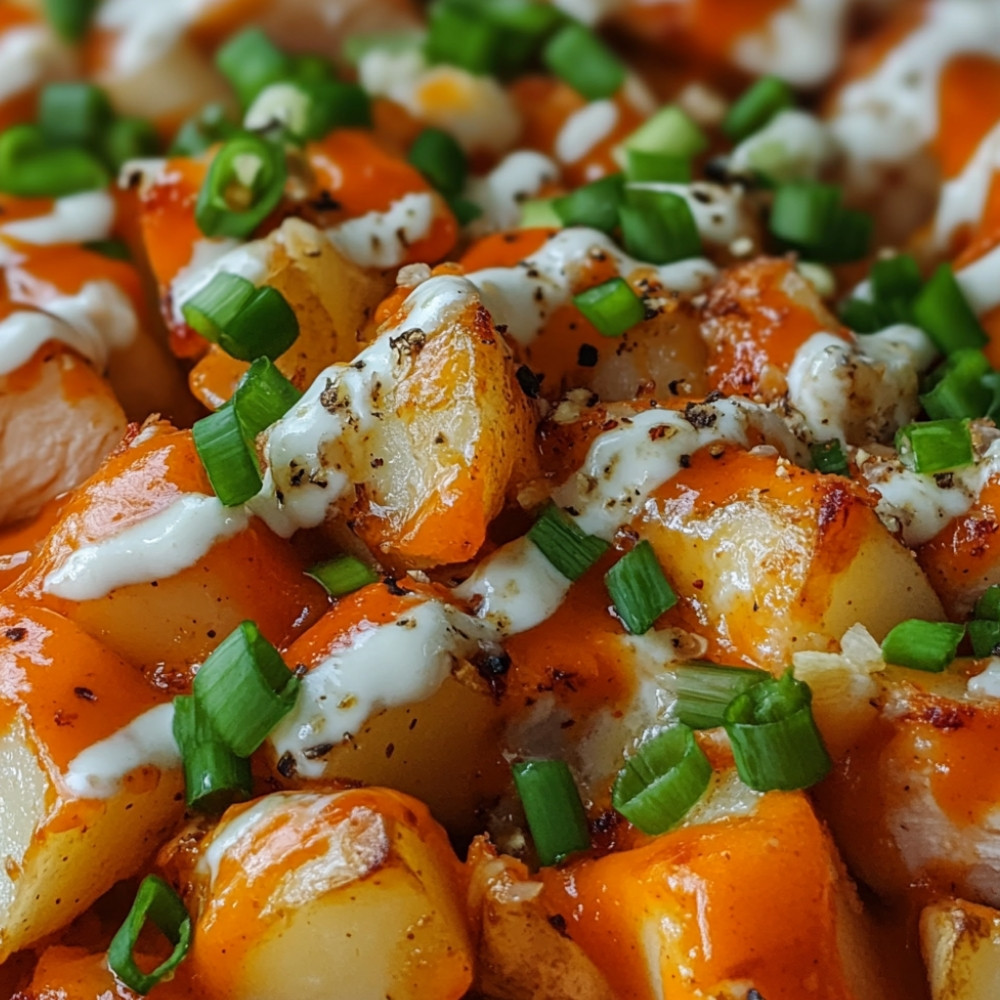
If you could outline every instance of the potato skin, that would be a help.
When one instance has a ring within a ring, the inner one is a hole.
[[[951,899],[932,904],[922,911],[920,921],[921,948],[927,967],[932,1000],[993,1000],[1000,977],[1000,911],[960,899]]]

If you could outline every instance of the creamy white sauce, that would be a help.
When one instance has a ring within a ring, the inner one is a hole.
[[[426,238],[430,233],[435,217],[435,200],[432,194],[425,192],[414,192],[394,201],[385,212],[372,211],[362,216],[347,220],[325,232],[337,249],[359,266],[387,268],[397,266],[405,260],[411,245]]]
[[[62,780],[68,791],[81,798],[102,799],[113,797],[120,789],[122,780],[132,771],[142,766],[152,766],[165,770],[177,768],[181,763],[181,757],[172,732],[174,711],[171,702],[150,709],[110,736],[85,749],[70,762]]]
[[[583,159],[597,146],[611,135],[618,123],[620,116],[619,108],[613,100],[606,99],[590,102],[569,116],[556,137],[554,145],[554,152],[559,161],[566,164],[571,164]]]
[[[558,166],[544,154],[531,150],[520,150],[510,154],[485,177],[471,179],[464,194],[482,209],[483,215],[469,223],[468,231],[474,238],[495,231],[515,228],[520,221],[522,204],[537,195],[544,185],[554,182],[561,175]]]
[[[268,738],[276,755],[292,754],[298,774],[310,778],[322,778],[326,769],[325,754],[357,732],[377,713],[393,707],[418,703],[432,696],[448,678],[457,661],[472,655],[479,647],[477,636],[487,636],[480,622],[441,600],[413,600],[394,621],[355,630],[349,647],[337,650],[304,675],[295,708],[281,722]]]
[[[734,150],[729,161],[729,167],[735,173],[759,170],[782,182],[816,179],[823,168],[835,158],[837,149],[826,124],[808,112],[798,109],[787,109],[780,112],[764,127],[743,140]]]
[[[571,17],[592,26],[622,8],[624,0],[552,0],[554,6],[558,8]]]
[[[0,102],[4,102],[40,83],[50,74],[66,62],[66,52],[45,24],[17,25],[0,35]]]
[[[600,434],[592,443],[582,467],[553,492],[553,500],[561,507],[578,511],[574,522],[582,530],[611,542],[618,528],[637,517],[647,497],[679,472],[688,456],[717,442],[749,446],[751,429],[759,432],[784,455],[805,461],[801,447],[778,416],[759,404],[735,397],[699,405],[690,412],[652,409],[619,420],[619,426]],[[507,635],[538,625],[557,608],[570,584],[550,569],[544,570],[534,546],[521,539],[502,547],[481,562],[474,575],[457,590],[461,597],[471,601],[479,614]]]
[[[1000,698],[1000,657],[989,657],[987,665],[984,671],[968,680],[967,685],[967,693],[974,698]]]
[[[0,225],[0,235],[34,245],[48,245],[62,243],[82,243],[106,239],[110,236],[115,214],[115,203],[109,192],[96,190],[83,192],[56,199],[51,213],[20,219]]]
[[[521,129],[521,119],[512,99],[494,77],[476,75],[454,66],[428,66],[419,48],[396,53],[374,48],[362,58],[358,67],[359,82],[370,94],[387,98],[399,104],[424,123],[446,130],[468,151],[485,150],[500,154],[510,148],[517,139]]]
[[[840,59],[848,0],[792,0],[772,15],[764,27],[739,38],[734,45],[732,56],[737,65],[752,73],[777,75],[797,86],[810,87],[823,83],[836,69]]]
[[[682,197],[690,208],[701,237],[709,243],[718,246],[726,246],[743,236],[755,238],[756,228],[752,217],[745,206],[744,190],[740,186],[726,187],[710,182],[699,181],[689,184],[643,182],[629,185],[631,189],[669,192]]]
[[[118,75],[126,75],[139,72],[170,51],[204,10],[217,4],[219,0],[105,0],[99,6],[96,17],[97,26],[119,33],[113,48],[112,66]]]
[[[933,241],[938,250],[947,251],[951,239],[961,227],[976,225],[983,215],[991,186],[995,176],[1000,169],[1000,124],[997,124],[984,138],[972,157],[960,173],[943,184],[934,220]]]
[[[100,599],[121,586],[150,582],[171,576],[195,564],[217,543],[243,530],[248,524],[248,514],[241,508],[225,508],[217,498],[195,494],[186,494],[166,508],[127,527],[112,536],[93,542],[83,543],[67,554],[60,564],[45,577],[42,590],[57,597],[75,601]]]
[[[208,284],[219,273],[234,274],[245,278],[255,284],[260,283],[266,275],[273,251],[270,243],[264,239],[242,244],[233,239],[200,239],[193,245],[190,261],[176,275],[170,285],[172,319],[178,324],[184,324],[181,306]]]
[[[979,315],[983,315],[1000,305],[1000,244],[982,256],[955,272],[956,279],[973,311]]]
[[[250,131],[265,131],[276,126],[285,126],[298,136],[304,134],[307,126],[310,101],[308,94],[296,84],[289,82],[281,82],[270,85],[260,92],[245,113],[243,123],[244,128]]]
[[[101,370],[105,369],[113,352],[127,347],[138,333],[138,322],[131,300],[116,284],[106,280],[87,282],[75,295],[60,296],[45,303],[45,311],[18,310],[0,322],[0,375],[8,374],[27,362],[43,344],[49,341],[57,341],[75,350]]]
[[[891,49],[881,64],[868,75],[847,85],[841,94],[831,126],[834,135],[848,152],[859,180],[866,178],[868,166],[874,163],[899,163],[907,160],[937,134],[939,127],[939,85],[943,69],[953,57],[961,53],[1000,56],[1000,5],[980,0],[935,0],[928,8],[925,20],[909,35]]]

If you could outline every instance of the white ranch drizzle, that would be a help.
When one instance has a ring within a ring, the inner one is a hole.
[[[1000,124],[997,124],[983,139],[972,157],[960,173],[943,184],[934,221],[933,243],[939,250],[947,251],[951,239],[961,227],[977,223],[982,217],[991,185],[1000,167]]]
[[[1000,305],[1000,244],[954,273],[956,279],[971,307],[979,315],[983,315]]]
[[[115,214],[114,198],[106,191],[96,190],[83,192],[55,199],[51,213],[16,220],[0,225],[0,235],[33,245],[49,245],[61,243],[82,243],[106,239],[110,236]]]
[[[321,778],[326,770],[325,755],[363,727],[366,721],[378,713],[397,706],[419,703],[432,696],[449,677],[457,660],[471,656],[479,647],[476,636],[491,638],[480,621],[437,599],[415,599],[392,621],[355,630],[350,646],[335,650],[304,676],[296,705],[268,738],[277,756],[292,755],[298,775],[310,778]]]
[[[689,184],[644,182],[627,185],[630,189],[668,192],[682,197],[690,208],[700,235],[706,242],[718,246],[727,246],[743,236],[754,238],[757,230],[750,212],[746,207],[744,190],[741,186],[728,187],[708,182],[701,181]]]
[[[98,541],[83,543],[67,554],[60,564],[46,575],[42,589],[53,596],[76,601],[100,599],[120,586],[149,582],[171,576],[193,565],[217,543],[243,530],[248,524],[248,514],[241,508],[225,508],[217,498],[195,494],[185,494],[166,508],[127,527],[116,534]]]
[[[181,325],[184,321],[181,307],[199,291],[208,285],[217,274],[222,273],[238,275],[256,284],[260,283],[266,275],[272,251],[271,243],[263,239],[241,244],[233,239],[201,239],[193,244],[190,261],[175,276],[170,284],[171,314],[174,322]]]
[[[435,198],[428,192],[413,192],[393,201],[385,212],[373,211],[345,221],[327,230],[326,234],[339,251],[361,267],[396,267],[405,260],[410,245],[428,237],[435,217]]]
[[[0,36],[0,102],[4,102],[42,81],[48,74],[66,61],[66,54],[46,25],[15,25]]]
[[[218,0],[159,0],[104,0],[97,11],[96,22],[100,27],[119,33],[113,48],[113,66],[116,72],[123,75],[139,72],[170,51],[204,10],[212,6]]]
[[[486,176],[470,180],[464,195],[483,209],[483,215],[467,226],[471,236],[480,236],[490,232],[516,227],[520,219],[522,203],[538,194],[543,185],[554,181],[561,175],[558,166],[544,154],[531,150],[520,150],[510,154]]]
[[[571,164],[583,159],[598,145],[611,135],[618,123],[620,116],[619,108],[613,100],[605,99],[588,103],[568,117],[556,137],[553,149],[558,160],[566,164]]]
[[[139,767],[152,766],[165,770],[180,767],[181,757],[172,733],[173,705],[167,702],[141,714],[116,732],[81,751],[69,764],[61,780],[68,791],[81,798],[100,799],[111,798],[117,793],[125,776]]]

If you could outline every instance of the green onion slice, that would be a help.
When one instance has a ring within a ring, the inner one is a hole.
[[[92,17],[98,5],[99,0],[43,0],[45,15],[55,31],[66,42],[75,42],[84,36],[89,28]]]
[[[618,337],[645,319],[645,307],[642,301],[623,278],[616,277],[576,295],[573,298],[574,304],[602,335],[608,337]]]
[[[175,135],[168,149],[169,156],[195,156],[216,143],[230,138],[240,132],[239,127],[228,118],[225,107],[217,103],[212,103],[203,108],[199,113],[185,121]]]
[[[586,815],[576,784],[566,763],[560,760],[535,760],[512,765],[513,776],[540,862],[544,866],[556,864],[569,854],[590,848],[590,838]]]
[[[967,628],[968,634],[972,647],[974,656],[978,658],[984,658],[994,655],[1000,643],[1000,621],[976,619],[968,623]]]
[[[47,85],[41,90],[38,101],[38,124],[47,142],[53,146],[74,145],[99,149],[103,135],[113,121],[114,113],[105,93],[97,85],[81,82],[55,82]]]
[[[969,419],[945,419],[910,424],[897,431],[895,444],[902,462],[912,467],[916,473],[933,474],[954,470],[975,463]]]
[[[252,364],[239,383],[233,397],[232,404],[236,410],[245,432],[251,439],[280,419],[301,399],[302,393],[292,382],[285,377],[268,358],[258,358]]]
[[[689,184],[692,179],[692,165],[689,159],[667,154],[637,150],[626,150],[626,178],[632,183],[652,182]]]
[[[750,668],[730,667],[704,662],[679,664],[676,668],[676,707],[678,720],[693,729],[708,729],[723,725],[725,709],[734,698],[752,686],[770,677],[766,671]]]
[[[628,204],[621,207],[619,211],[623,240],[626,250],[635,257],[657,264],[664,264],[699,256],[702,252],[701,236],[687,199],[676,193],[648,188],[629,188],[627,192]]]
[[[288,56],[274,45],[261,29],[253,27],[244,30],[232,37],[217,51],[215,59],[218,68],[231,84],[243,107],[247,107],[266,86],[292,75],[294,64]]]
[[[961,348],[949,354],[945,360],[928,378],[929,389],[920,395],[920,400],[929,417],[933,420],[982,417],[988,414],[993,403],[994,393],[986,378],[994,371],[982,351],[970,348]]]
[[[527,538],[541,551],[546,558],[563,576],[572,581],[579,579],[604,553],[609,547],[607,542],[595,536],[587,534],[580,530],[570,516],[550,501],[527,534]]]
[[[941,351],[947,355],[961,348],[981,348],[987,344],[988,339],[955,277],[950,264],[941,264],[917,296],[913,304],[913,316],[916,324],[922,328]]]
[[[532,199],[521,203],[521,214],[519,222],[519,228],[562,228],[563,220],[557,213],[553,203],[555,199]]]
[[[552,72],[588,100],[596,100],[610,97],[617,92],[626,79],[626,68],[614,53],[589,29],[578,23],[567,25],[559,30],[546,45],[543,51],[543,61]]]
[[[933,622],[916,619],[910,619],[898,624],[886,635],[881,647],[883,660],[888,663],[929,672],[941,672],[954,660],[959,645],[965,632],[965,626],[946,622]]]
[[[502,34],[496,26],[482,16],[482,12],[461,4],[438,2],[432,4],[428,12],[428,32],[424,45],[425,54],[429,61],[451,64],[478,74],[493,74],[501,61]]]
[[[294,707],[300,684],[300,678],[289,671],[277,650],[260,632],[254,622],[242,623],[212,652],[196,675],[193,690],[198,706],[225,745],[238,757],[248,757],[259,747],[281,719]]]
[[[258,494],[263,483],[252,436],[247,432],[231,400],[215,412],[195,422],[192,428],[194,445],[214,491],[224,506],[239,506]]]
[[[192,926],[191,919],[181,899],[169,884],[156,875],[149,875],[141,883],[130,912],[110,943],[107,960],[109,966],[120,981],[139,994],[146,994],[159,983],[168,978],[186,955],[191,942]],[[174,947],[170,956],[149,974],[141,971],[136,964],[133,953],[141,932],[147,921],[151,921],[166,937]]]
[[[676,725],[643,742],[634,754],[628,757],[613,786],[612,803],[615,809],[635,826],[651,836],[663,833],[680,822],[705,792],[711,779],[711,765],[695,739],[692,729],[685,725]]]
[[[988,587],[976,602],[974,613],[977,619],[1000,621],[1000,585],[994,584]]]
[[[780,186],[776,191],[770,219],[770,231],[784,243],[807,254],[810,258],[821,262],[838,263],[859,259],[867,253],[873,225],[872,218],[865,213],[842,207],[839,187],[811,182],[792,182]]]
[[[424,129],[417,137],[410,150],[408,159],[438,191],[447,196],[459,195],[464,188],[468,170],[468,164],[465,152],[455,139],[448,133],[440,129],[430,127]]]
[[[218,736],[193,696],[181,696],[174,699],[173,735],[181,753],[185,778],[186,802],[190,809],[205,813],[220,813],[234,802],[248,799],[252,792],[252,779],[249,759],[236,756]]]
[[[369,566],[354,556],[343,555],[314,565],[306,571],[306,575],[320,583],[332,597],[342,597],[378,581],[380,575]]]
[[[620,174],[613,174],[582,186],[567,195],[552,199],[551,206],[564,226],[583,226],[600,230],[607,233],[612,232],[618,224],[619,209],[623,203],[625,178]]]
[[[622,145],[626,154],[640,153],[655,154],[688,163],[709,148],[709,139],[702,129],[678,105],[669,105],[660,109],[626,138]]]
[[[722,131],[734,141],[739,142],[763,128],[781,111],[794,106],[795,102],[794,94],[786,82],[776,76],[768,76],[760,79],[750,86],[730,108],[722,123]]]
[[[228,236],[245,239],[277,205],[283,195],[286,172],[284,152],[280,146],[253,135],[242,133],[227,141],[216,154],[200,191],[195,208],[195,219],[202,232],[209,237]]]
[[[104,157],[116,172],[127,162],[134,159],[156,155],[160,147],[158,135],[152,123],[144,119],[135,117],[123,117],[115,120],[106,131],[103,138]]]
[[[795,679],[790,669],[779,679],[762,680],[734,698],[724,712],[724,724],[732,746],[738,774],[745,784],[759,791],[800,789],[810,787],[825,777],[832,765],[814,720],[811,708],[812,693],[808,685]]]
[[[850,476],[850,467],[840,441],[835,439],[815,443],[810,446],[810,452],[815,470],[821,473]]]
[[[107,187],[110,180],[108,172],[98,158],[86,150],[74,147],[56,148],[48,145],[39,128],[33,125],[16,125],[0,133],[0,191],[22,197],[60,197],[83,191]]]
[[[677,603],[677,596],[668,582],[649,540],[642,540],[611,567],[605,575],[605,583],[617,614],[631,634],[642,634],[649,630],[659,617]]]

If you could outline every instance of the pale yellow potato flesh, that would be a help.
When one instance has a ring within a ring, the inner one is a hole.
[[[921,947],[927,967],[932,1000],[994,1000],[1000,988],[1000,911],[964,900],[956,899],[932,904],[922,911],[920,923]]]

